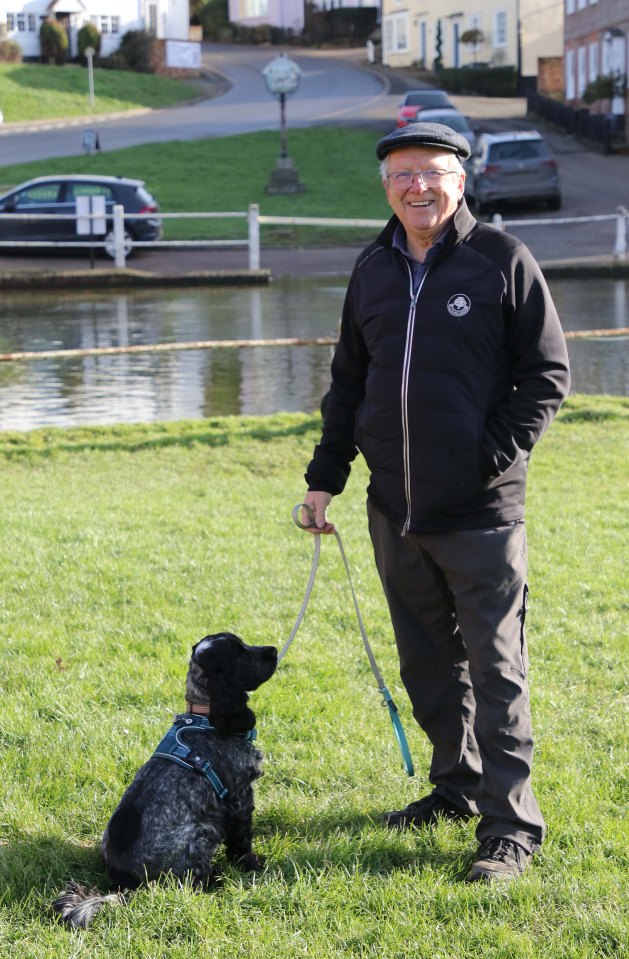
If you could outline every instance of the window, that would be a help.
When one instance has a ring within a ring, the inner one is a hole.
[[[499,10],[495,12],[494,27],[494,47],[507,47],[507,10]]]
[[[400,51],[404,51],[408,49],[407,19],[406,15],[398,17],[396,25],[396,49]]]
[[[575,0],[566,0],[566,15],[569,15],[574,13],[576,8],[575,5]]]
[[[393,24],[390,18],[387,17],[384,21],[384,27],[383,44],[385,52],[391,52],[393,48]]]
[[[579,10],[584,9],[587,5],[587,0],[577,0],[577,7]]]
[[[594,81],[598,74],[598,43],[594,42],[589,44],[588,53],[589,51],[589,66],[588,70],[590,82]]]
[[[22,191],[16,196],[17,202],[17,206],[21,207],[46,203],[52,203],[57,202],[59,191],[59,183],[52,183],[35,186]]]
[[[565,79],[566,99],[569,101],[574,100],[576,96],[575,89],[575,53],[574,49],[568,49],[566,52],[565,67]]]
[[[111,34],[120,34],[120,16],[111,16]]]
[[[6,13],[6,25],[7,31],[13,31],[15,28],[15,15],[12,13]]]
[[[587,84],[586,71],[586,64],[587,48],[584,46],[578,48],[577,59],[577,95],[581,97]]]
[[[28,32],[37,32],[37,22],[35,14],[28,14]]]
[[[26,18],[24,13],[17,13],[17,28],[18,32],[26,32]]]
[[[102,34],[109,34],[109,16],[100,16],[100,29]]]
[[[104,185],[93,183],[72,183],[67,186],[66,202],[74,202],[78,196],[104,196],[107,203],[113,203],[115,198],[110,187]]]

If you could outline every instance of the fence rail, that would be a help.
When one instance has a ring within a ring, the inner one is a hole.
[[[217,212],[159,213],[160,219],[242,219],[247,221],[247,237],[242,239],[208,240],[178,240],[132,241],[125,234],[125,219],[155,219],[155,214],[125,214],[122,205],[115,205],[109,219],[112,225],[105,238],[70,241],[20,241],[19,246],[26,248],[104,248],[114,260],[117,268],[125,269],[127,257],[133,248],[159,249],[166,248],[242,248],[248,250],[248,268],[253,271],[260,270],[260,226],[272,225],[377,228],[383,228],[387,220],[336,218],[273,216],[260,214],[258,204],[251,204],[247,211]],[[494,214],[493,225],[498,228],[573,224],[616,220],[615,244],[612,253],[615,260],[624,261],[627,253],[627,231],[629,213],[625,207],[619,206],[614,214],[522,220],[504,220],[500,214]],[[76,220],[76,214],[30,214],[2,213],[2,219],[34,221],[47,220]],[[0,241],[0,247],[16,249],[16,241]],[[87,214],[81,218],[93,221],[103,218],[95,214]]]

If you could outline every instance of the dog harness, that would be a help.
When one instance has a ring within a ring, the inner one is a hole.
[[[183,742],[181,737],[186,731],[191,730],[210,732],[217,731],[209,722],[206,716],[186,714],[176,716],[173,725],[158,745],[153,756],[172,761],[185,768],[191,770],[204,777],[214,789],[219,799],[224,800],[228,792],[215,771],[212,763],[201,756]],[[239,736],[246,741],[253,742],[257,737],[256,729],[254,728]]]

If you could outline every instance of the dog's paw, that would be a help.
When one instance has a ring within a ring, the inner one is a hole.
[[[264,870],[266,863],[265,857],[259,855],[253,852],[250,852],[236,859],[235,863],[241,870],[252,872]]]

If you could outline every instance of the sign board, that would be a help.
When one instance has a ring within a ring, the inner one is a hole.
[[[201,68],[201,44],[196,42],[184,41],[167,40],[165,46],[165,59],[167,68],[189,69],[193,69],[197,70]]]
[[[103,235],[107,232],[106,215],[106,204],[105,197],[101,195],[93,196],[80,196],[76,198],[76,231],[78,236]]]
[[[90,154],[100,150],[98,135],[97,131],[92,128],[85,128],[83,135],[83,149],[85,153]]]

